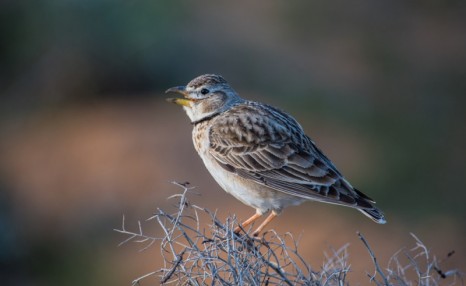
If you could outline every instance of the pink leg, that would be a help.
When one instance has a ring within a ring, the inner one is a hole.
[[[260,233],[265,227],[267,225],[276,217],[279,215],[273,211],[271,213],[257,229],[253,232],[253,236],[258,236]]]
[[[252,223],[256,220],[262,216],[262,214],[256,213],[255,214],[242,223],[241,224],[241,225],[243,229],[250,225]],[[241,231],[241,227],[239,226],[237,227],[236,227],[234,231],[235,233],[239,233]]]

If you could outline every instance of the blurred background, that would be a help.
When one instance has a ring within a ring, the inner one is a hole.
[[[129,285],[132,280],[160,266],[160,254],[157,246],[140,253],[137,245],[116,246],[126,238],[112,229],[121,227],[122,214],[126,216],[127,228],[137,230],[137,220],[149,218],[157,207],[169,209],[172,203],[165,198],[181,190],[170,181],[189,181],[202,196],[193,198],[194,203],[217,211],[220,219],[235,213],[239,218],[248,218],[254,211],[223,192],[209,175],[192,147],[190,122],[180,107],[164,102],[166,88],[184,84],[202,73],[222,74],[243,97],[275,105],[295,116],[309,134],[355,186],[376,200],[387,216],[388,225],[376,225],[355,210],[315,203],[287,209],[272,225],[279,233],[290,231],[301,236],[302,255],[318,270],[329,247],[338,248],[348,242],[352,269],[350,280],[367,284],[366,271],[374,271],[369,256],[355,234],[358,230],[365,234],[383,267],[397,250],[415,246],[409,233],[414,232],[441,260],[453,249],[456,254],[444,262],[445,268],[466,269],[466,182],[466,111],[466,1],[299,1],[291,5],[284,1],[139,1],[71,0],[20,1],[0,1],[0,280],[3,285]],[[149,234],[161,235],[156,223],[145,223],[144,228]]]

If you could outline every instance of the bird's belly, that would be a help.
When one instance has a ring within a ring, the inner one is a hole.
[[[259,213],[263,214],[270,210],[273,210],[278,213],[285,207],[302,203],[306,199],[301,199],[297,197],[280,192],[255,182],[241,177],[231,172],[226,171],[212,159],[205,159],[204,156],[201,156],[208,170],[219,185],[228,193],[232,195],[243,203],[256,209]]]

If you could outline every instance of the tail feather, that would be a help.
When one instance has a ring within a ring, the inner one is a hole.
[[[386,222],[386,220],[383,213],[378,209],[375,207],[374,207],[370,209],[357,209],[360,211],[365,215],[377,223],[381,224],[385,224]]]
[[[353,188],[353,190],[356,194],[356,200],[357,206],[356,208],[365,215],[377,223],[381,224],[385,224],[386,222],[383,212],[376,207],[374,206],[375,202],[374,200],[358,190],[359,189]]]

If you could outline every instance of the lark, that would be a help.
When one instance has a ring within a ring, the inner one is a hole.
[[[299,123],[287,113],[269,105],[244,99],[239,96],[222,76],[212,74],[206,74],[193,79],[185,86],[172,87],[166,91],[181,94],[182,98],[170,98],[166,100],[182,106],[191,121],[193,128],[192,137],[195,148],[213,178],[224,190],[245,204],[254,208],[257,212],[235,229],[237,233],[244,229],[266,213],[271,212],[252,234],[256,237],[285,207],[298,205],[306,201],[315,201],[355,208],[376,222],[382,224],[386,222],[383,214],[375,205],[375,201],[351,185],[334,165],[305,133]]]

